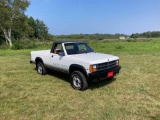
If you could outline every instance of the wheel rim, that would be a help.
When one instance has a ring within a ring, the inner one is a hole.
[[[76,75],[73,75],[73,83],[74,87],[79,89],[80,87],[81,89],[81,82],[80,78]]]
[[[42,70],[43,72],[42,67],[42,66],[38,64],[37,67],[38,73],[41,74],[42,74]]]

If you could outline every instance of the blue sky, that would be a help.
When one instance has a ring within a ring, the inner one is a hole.
[[[37,19],[43,20],[46,25],[48,26],[49,30],[50,33],[54,35],[67,34],[83,34],[106,33],[113,34],[118,33],[129,34],[129,35],[133,33],[140,33],[148,31],[160,31],[160,0],[31,0],[31,4],[28,8],[26,12],[26,15],[31,16],[36,19],[39,18]]]

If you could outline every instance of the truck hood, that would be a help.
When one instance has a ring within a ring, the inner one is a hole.
[[[90,64],[95,64],[100,63],[107,62],[115,60],[116,60],[120,59],[116,56],[110,55],[110,54],[96,53],[92,52],[94,53],[86,53],[82,54],[70,55],[71,59],[72,57],[74,61],[76,59],[83,62],[86,62]]]

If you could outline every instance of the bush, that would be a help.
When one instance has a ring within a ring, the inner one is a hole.
[[[115,47],[117,48],[115,49],[120,49],[118,50],[123,49],[124,49],[124,46],[120,45],[119,45]]]
[[[130,38],[125,41],[130,42],[138,42],[137,39],[133,38],[135,39],[132,38]]]
[[[38,46],[34,43],[36,42],[28,39],[24,39],[22,40],[14,40],[12,49],[15,50],[24,49],[28,49],[35,48]]]
[[[10,49],[10,46],[5,44],[1,44],[0,47],[0,49],[5,50],[6,49]]]

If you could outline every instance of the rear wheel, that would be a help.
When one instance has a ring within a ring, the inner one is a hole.
[[[70,79],[70,83],[73,88],[77,90],[84,90],[88,88],[88,84],[86,78],[82,72],[78,71],[75,71],[71,74]]]
[[[42,62],[38,62],[36,65],[37,71],[39,74],[44,75],[48,72],[46,70],[43,63]]]

